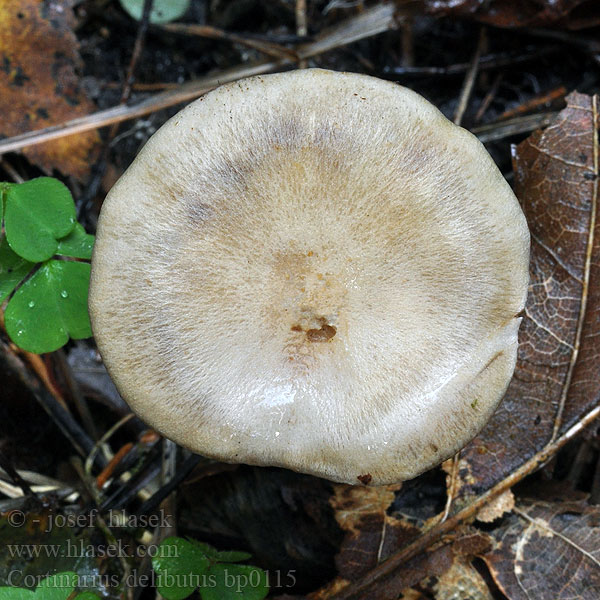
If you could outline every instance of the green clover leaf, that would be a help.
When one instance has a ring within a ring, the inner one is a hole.
[[[199,547],[187,540],[176,537],[168,537],[160,544],[157,554],[152,560],[154,569],[157,573],[159,582],[157,588],[160,594],[168,600],[182,600],[192,594],[199,584],[203,575],[211,563],[206,555]]]
[[[198,587],[202,600],[262,600],[268,593],[267,573],[255,566],[231,564],[235,562],[248,559],[251,555],[245,552],[230,551],[222,552],[207,544],[192,539],[186,540],[175,536],[162,541],[157,554],[153,559],[153,566],[159,578],[158,591],[168,600],[182,600],[191,595]]]
[[[40,582],[35,591],[35,600],[66,600],[76,588],[78,578],[76,573],[72,572],[63,572],[46,578]]]
[[[152,9],[150,15],[150,22],[153,24],[164,24],[181,18],[187,11],[191,0],[154,0]],[[134,19],[140,21],[142,17],[143,11],[144,0],[120,0],[120,3],[124,10]]]
[[[35,592],[21,588],[15,587],[0,587],[0,600],[36,600]]]
[[[68,571],[50,576],[41,581],[35,591],[17,587],[0,587],[0,600],[67,600],[74,592],[78,582],[78,577],[76,573]],[[98,596],[91,592],[82,592],[76,596],[75,600],[99,600]]]
[[[39,353],[51,352],[63,346],[69,338],[78,339],[90,337],[92,333],[87,310],[87,302],[90,272],[90,265],[86,263],[56,260],[49,260],[14,293],[5,310],[5,326],[10,337],[18,346],[30,352]]]
[[[210,559],[216,562],[238,562],[246,560],[250,558],[251,554],[239,551],[218,551],[213,547],[209,545],[190,538],[188,538],[188,541],[194,544],[198,548]]]
[[[21,257],[31,262],[40,262],[50,259],[58,250],[58,240],[70,234],[76,224],[76,214],[74,202],[68,188],[58,180],[48,177],[42,177],[17,185],[12,185],[6,193],[6,205],[4,217],[6,236],[11,249]]]
[[[10,294],[15,288],[33,268],[34,264],[26,260],[14,253],[8,244],[4,236],[0,238],[0,305]]]
[[[250,565],[222,564],[217,563],[210,567],[207,579],[209,585],[200,588],[200,593],[202,600],[263,600],[268,594],[268,587],[267,574],[261,569]]]
[[[65,237],[58,240],[58,247],[56,253],[57,255],[90,260],[91,258],[95,238],[92,234],[87,234],[85,230],[81,224],[76,223],[74,229]]]

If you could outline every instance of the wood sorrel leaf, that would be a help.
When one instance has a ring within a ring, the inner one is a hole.
[[[74,228],[76,221],[76,214],[74,202],[68,188],[58,180],[48,177],[42,177],[10,187],[6,194],[5,227],[8,242],[13,251],[30,262],[39,262],[47,260],[57,252],[58,240],[68,235]]]
[[[89,263],[49,260],[34,275],[19,288],[9,302],[5,312],[5,326],[10,337],[20,347],[33,353],[44,353],[53,351],[64,345],[70,337],[74,339],[82,339],[92,335],[87,309],[87,301],[90,272]]]
[[[14,253],[8,244],[6,239],[3,235],[0,239],[0,304],[4,301],[29,272],[33,268],[34,264],[26,260]]]

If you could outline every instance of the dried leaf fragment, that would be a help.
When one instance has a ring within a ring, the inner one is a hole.
[[[354,580],[359,578],[396,550],[400,544],[414,538],[419,532],[418,528],[387,514],[388,509],[394,500],[395,492],[400,486],[365,487],[342,485],[334,485],[334,495],[330,501],[336,520],[342,529],[347,532],[336,559],[339,575],[345,579]]]
[[[538,501],[520,505],[503,526],[492,533],[496,540],[495,548],[484,557],[496,582],[509,599],[516,600],[538,598],[594,600],[600,597],[600,507],[588,506],[585,501],[556,503]]]
[[[469,561],[465,560],[464,557],[456,557],[450,569],[441,575],[437,583],[433,586],[436,600],[463,600],[468,598],[470,600],[493,600],[491,593],[483,578],[472,565]]]
[[[73,18],[70,1],[42,2],[35,0],[4,0],[0,14],[0,111],[2,118],[0,125],[0,137],[8,137],[59,123],[91,112],[95,107],[82,91],[75,70],[80,60],[77,51],[77,40],[71,28]],[[48,173],[56,169],[81,179],[85,176],[93,159],[99,139],[98,133],[94,131],[33,146],[24,150],[24,154]]]
[[[495,498],[478,512],[477,517],[478,522],[490,523],[501,517],[512,510],[515,504],[515,500],[513,492],[509,489]]]
[[[479,0],[425,0],[426,11],[436,15],[448,15],[466,17],[470,17],[482,22],[499,27],[544,27],[551,26],[572,29],[580,29],[597,25],[600,21],[600,12],[594,0],[493,0],[486,2]]]

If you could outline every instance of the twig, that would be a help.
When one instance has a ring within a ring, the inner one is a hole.
[[[498,73],[493,82],[491,86],[483,100],[476,114],[474,121],[476,123],[480,121],[489,107],[497,93],[501,82],[503,77],[503,73]]]
[[[449,483],[447,491],[447,499],[444,511],[439,522],[444,522],[448,518],[456,492],[460,459],[460,451],[452,457],[451,471],[449,475]]]
[[[236,34],[208,25],[202,25],[173,23],[160,26],[162,30],[172,33],[227,41],[232,43],[236,43],[261,52],[266,55],[271,56],[277,59],[289,59],[295,62],[298,58],[295,51],[282,45],[271,42],[267,42]]]
[[[70,412],[69,408],[62,394],[53,380],[49,371],[48,367],[43,359],[40,355],[21,350],[20,352],[39,379],[50,393],[63,408],[65,411]]]
[[[480,30],[478,42],[467,72],[463,84],[457,108],[454,117],[454,122],[457,126],[461,124],[465,112],[472,93],[479,66],[479,62],[484,44],[486,39],[486,30],[483,26]]]
[[[295,9],[296,30],[296,34],[300,37],[305,37],[308,31],[307,22],[307,14],[306,12],[307,8],[306,4],[306,0],[296,0]],[[303,69],[307,67],[307,63],[306,59],[301,59],[298,64],[299,68]]]
[[[563,415],[578,359],[583,337],[583,330],[589,298],[589,286],[592,267],[595,263],[594,253],[597,218],[598,186],[598,177],[600,169],[600,164],[598,130],[598,96],[594,95],[592,99],[593,147],[593,166],[594,178],[589,213],[589,221],[582,282],[581,297],[574,342],[567,372],[562,388],[554,423],[551,441],[557,438],[562,425]]]
[[[124,83],[121,98],[121,103],[127,102],[131,93],[131,86],[133,82],[135,69],[142,52],[149,24],[150,16],[154,0],[144,0],[142,15],[135,39],[134,46],[127,73]]]
[[[479,63],[479,71],[490,70],[527,62],[557,52],[557,47],[548,47],[532,52],[523,54],[507,53],[494,54],[481,57]],[[467,72],[471,64],[470,63],[458,63],[453,65],[443,66],[407,67],[401,66],[384,69],[384,73],[388,75],[401,76],[405,75],[422,76],[450,76],[457,75]]]
[[[123,571],[121,582],[124,589],[122,590],[121,597],[125,597],[128,600],[133,600],[133,589],[130,584],[131,567],[127,558],[122,552],[117,552],[117,556]],[[118,547],[118,542],[109,526],[100,512],[96,510],[93,517],[95,525],[104,535],[107,542],[114,548]],[[82,464],[79,460],[72,460],[71,463],[73,467],[78,474],[84,486],[93,499],[96,497],[93,482],[85,471]]]
[[[177,456],[177,445],[173,441],[163,438],[163,450],[161,480],[162,486],[166,485],[176,476]],[[176,488],[161,502],[161,510],[165,516],[165,526],[161,529],[160,534],[159,542],[166,537],[177,534],[176,507]]]
[[[35,497],[35,493],[34,493],[29,485],[19,474],[12,464],[0,449],[0,466],[6,473],[10,478],[14,484],[21,488],[25,496],[30,496]]]
[[[11,152],[36,144],[118,123],[149,114],[168,107],[192,100],[222,84],[250,76],[263,74],[281,69],[294,63],[291,59],[283,59],[242,65],[183,84],[176,89],[163,92],[130,106],[117,106],[68,121],[64,123],[12,137],[0,141],[0,154]],[[327,30],[317,40],[298,46],[297,53],[299,58],[309,58],[362,39],[370,37],[394,28],[396,24],[393,5],[384,3],[365,11],[361,14],[347,20],[335,27]]]
[[[93,440],[98,439],[98,433],[86,400],[82,393],[78,383],[75,378],[66,357],[63,349],[61,348],[54,353],[64,378],[72,399],[76,407],[80,417],[87,432]]]
[[[555,455],[557,451],[570,441],[586,427],[596,420],[600,414],[600,404],[587,413],[581,420],[519,467],[504,479],[444,522],[440,522],[416,539],[369,572],[360,580],[351,584],[331,597],[337,600],[361,599],[363,592],[388,577],[393,576],[394,572],[412,558],[424,551],[458,526],[472,518],[489,502],[539,468]]]
[[[21,477],[30,488],[33,494],[46,494],[51,492],[60,498],[68,498],[70,496],[77,496],[79,492],[74,492],[73,488],[69,487],[63,482],[38,473],[34,471],[24,470],[15,470],[17,474]],[[0,491],[11,499],[22,498],[24,495],[23,488],[7,483],[6,479],[10,477],[6,471],[0,468]],[[3,512],[2,507],[3,502],[0,501],[0,512]]]
[[[0,354],[4,359],[9,367],[18,377],[25,386],[29,390],[81,456],[86,456],[92,450],[94,443],[71,415],[41,384],[37,377],[32,377],[27,368],[19,357],[15,355],[5,343],[0,340]],[[103,457],[98,456],[97,460],[104,467]]]
[[[152,92],[165,90],[169,89],[170,90],[178,88],[180,84],[171,82],[143,83],[138,83],[134,82],[132,85],[132,90],[138,92]],[[122,83],[114,81],[102,83],[102,86],[107,89],[122,88]]]
[[[591,53],[600,53],[600,42],[596,39],[583,37],[580,33],[540,29],[533,28],[525,30],[522,32],[532,35],[543,38],[556,40],[577,46]]]
[[[481,142],[487,142],[499,140],[504,138],[523,133],[532,131],[538,128],[547,126],[553,122],[558,114],[558,111],[545,113],[535,114],[513,119],[499,123],[496,122],[472,128],[471,132],[477,136]]]
[[[401,66],[405,68],[409,68],[414,66],[414,35],[413,37],[414,29],[414,19],[408,16],[401,26],[401,41],[402,47]]]
[[[137,472],[122,486],[103,502],[99,509],[102,511],[111,509],[126,508],[147,483],[156,477],[160,471],[159,456],[160,458],[160,444],[155,444],[149,451],[146,457],[142,460],[142,464]]]
[[[103,444],[106,444],[112,435],[125,424],[133,418],[135,417],[134,413],[129,413],[122,418],[98,439],[89,453],[84,464],[84,469],[87,476],[91,476],[91,471],[96,455]]]
[[[147,500],[143,503],[137,514],[142,515],[150,513],[186,478],[203,458],[199,455],[193,454],[184,461],[172,479],[158,490]]]
[[[23,184],[24,180],[12,165],[5,160],[1,160],[0,165],[9,175],[13,180],[14,182]]]
[[[562,85],[548,92],[533,98],[523,103],[512,109],[503,112],[497,119],[498,121],[514,117],[532,111],[545,104],[547,104],[555,100],[563,98],[567,93],[567,89]]]

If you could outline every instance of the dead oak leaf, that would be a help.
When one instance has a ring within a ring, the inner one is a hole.
[[[508,489],[483,507],[477,514],[477,520],[484,523],[491,523],[508,513],[514,508],[515,502],[514,494],[511,489]]]
[[[580,29],[597,26],[600,22],[600,13],[596,0],[489,0],[485,2],[478,0],[425,0],[426,11],[437,16],[447,16],[469,17],[485,23],[499,27],[546,27],[551,26],[572,29]]]
[[[460,495],[467,498],[478,496],[512,473],[596,406],[600,399],[600,383],[597,367],[600,356],[600,220],[597,215],[599,155],[598,138],[598,102],[596,97],[573,93],[567,97],[567,106],[548,129],[535,132],[517,147],[514,152],[515,190],[527,218],[531,234],[530,288],[520,335],[518,358],[514,375],[503,401],[485,428],[461,453]]]
[[[83,92],[75,70],[80,61],[77,51],[77,40],[72,30],[73,15],[70,1],[4,0],[0,14],[0,115],[0,137],[9,137],[55,124],[87,114],[95,108]],[[33,146],[24,150],[24,154],[49,174],[53,168],[81,179],[85,176],[93,160],[99,139],[97,132],[93,131]]]
[[[359,578],[395,551],[401,544],[414,538],[420,532],[417,527],[387,514],[388,510],[395,498],[395,492],[400,486],[365,487],[342,485],[334,485],[334,494],[330,500],[336,521],[346,533],[336,560],[339,576],[350,581]]]
[[[309,600],[324,600],[344,591],[350,583],[359,579],[403,546],[418,537],[422,529],[399,513],[389,512],[400,486],[370,487],[336,485],[330,501],[337,522],[346,533],[336,558],[338,577],[324,587],[309,595]],[[392,600],[423,580],[440,577],[457,561],[466,565],[472,556],[480,554],[489,549],[490,543],[488,536],[475,531],[463,529],[449,540],[409,561],[391,577],[379,581],[361,594],[361,600]]]
[[[488,586],[483,578],[473,566],[469,560],[463,557],[455,556],[452,566],[444,573],[440,576],[438,580],[433,586],[433,591],[435,594],[435,600],[463,600],[468,598],[470,600],[493,600],[493,597]]]
[[[536,501],[520,504],[502,526],[491,533],[496,541],[493,550],[483,556],[495,581],[506,596],[512,600],[529,600],[535,598],[594,600],[600,597],[600,507],[588,505],[585,501],[556,503]]]

